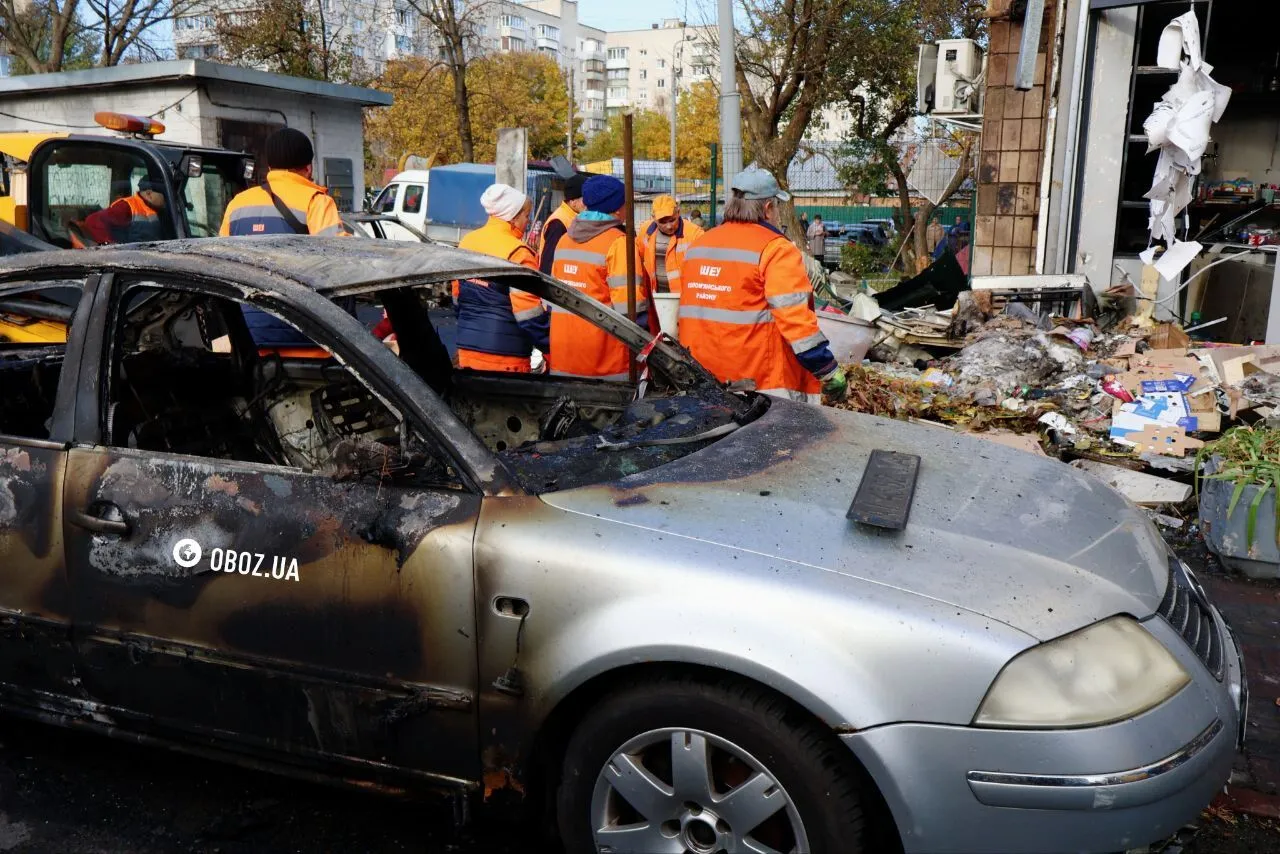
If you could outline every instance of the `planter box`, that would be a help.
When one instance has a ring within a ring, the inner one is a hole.
[[[1280,579],[1280,549],[1276,541],[1275,491],[1269,487],[1247,485],[1229,520],[1227,511],[1235,485],[1231,481],[1201,480],[1199,510],[1201,526],[1210,550],[1219,556],[1225,566],[1238,571],[1253,579]],[[1261,488],[1268,491],[1258,508],[1256,527],[1251,546],[1247,536],[1249,506]],[[1206,472],[1214,470],[1213,461],[1208,461]]]

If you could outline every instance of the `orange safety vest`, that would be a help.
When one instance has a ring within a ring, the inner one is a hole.
[[[482,280],[468,280],[464,283],[455,280],[452,285],[455,302],[458,306],[458,367],[477,370],[527,373],[531,370],[528,338],[520,329],[518,322],[534,319],[546,313],[542,301],[532,294],[503,285],[496,286]],[[537,264],[533,252],[523,241],[509,222],[491,216],[484,226],[465,235],[459,243],[459,248],[497,257],[536,270]]]
[[[627,307],[626,235],[620,223],[581,244],[566,234],[555,247],[552,276],[605,305],[625,314]],[[621,342],[590,322],[556,306],[552,306],[549,362],[552,374],[624,381],[629,378],[630,352]],[[637,316],[648,311],[648,286],[637,258]]]
[[[668,238],[667,251],[665,258],[665,268],[667,275],[667,288],[670,293],[677,294],[681,293],[681,281],[683,261],[690,245],[704,233],[703,229],[682,218],[676,233]],[[638,232],[641,242],[641,254],[646,272],[655,290],[658,291],[657,272],[657,227],[656,220],[651,220]]]
[[[820,400],[821,384],[797,359],[798,355],[828,342],[819,328],[813,305],[812,287],[800,250],[778,231],[757,223],[728,223],[705,232],[686,252],[682,272],[684,284],[679,307],[679,340],[694,357],[723,382],[753,379],[759,392],[809,401]]]
[[[543,225],[539,235],[537,251],[539,266],[541,268],[546,245],[546,238],[548,227],[553,221],[560,222],[564,227],[566,231],[578,215],[567,203],[562,203],[548,218]]]

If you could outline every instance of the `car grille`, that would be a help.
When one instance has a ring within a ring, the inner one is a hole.
[[[1170,577],[1167,591],[1157,611],[1187,643],[1214,676],[1220,681],[1224,674],[1224,643],[1207,601],[1202,591],[1176,557],[1169,555]]]

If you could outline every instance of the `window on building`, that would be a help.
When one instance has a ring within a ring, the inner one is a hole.
[[[607,58],[612,60],[621,59],[627,59],[628,55],[628,48],[613,47],[608,49],[607,54]]]
[[[639,73],[639,79],[643,80],[647,79],[647,69],[641,69]]]
[[[641,49],[639,52],[642,57],[647,55],[647,49]]]
[[[401,9],[397,11],[397,22],[400,27],[407,29],[411,27],[414,24],[410,10],[406,9]]]
[[[12,67],[12,58],[8,55],[0,54],[0,77],[8,77],[11,75]]]
[[[560,30],[556,27],[548,25],[539,25],[538,30],[538,35],[543,38],[554,39],[558,40],[560,35]]]
[[[500,25],[514,29],[527,29],[526,21],[521,17],[513,15],[505,14],[500,17]]]
[[[658,59],[657,64],[659,69],[662,69],[666,67],[666,63],[665,59]]]
[[[657,87],[661,89],[661,88],[665,88],[665,79],[659,78],[657,81]]]
[[[503,50],[512,51],[523,51],[526,46],[525,40],[513,37],[505,36],[501,38],[501,46]]]
[[[643,102],[648,100],[648,90],[639,90],[637,97],[638,100]]]
[[[361,33],[365,30],[366,23],[363,19],[356,19],[353,23],[353,31],[356,33]]]
[[[354,57],[361,59],[365,59],[366,53],[364,46],[357,46],[352,49],[352,53]]]

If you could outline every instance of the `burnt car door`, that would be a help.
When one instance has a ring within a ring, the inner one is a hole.
[[[386,388],[385,379],[357,374],[315,349],[259,351],[244,324],[239,288],[136,278],[112,287],[102,345],[84,359],[102,382],[98,413],[77,415],[74,445],[69,453],[66,501],[82,515],[65,527],[76,620],[84,634],[83,686],[117,725],[168,736],[204,738],[310,765],[342,761],[372,775],[396,765],[431,775],[475,779],[475,619],[472,595],[472,541],[481,498],[455,477],[436,446],[390,402],[414,388]],[[319,327],[300,309],[261,305],[335,353],[349,347],[343,336],[368,335],[353,317],[339,333]],[[307,290],[301,298],[331,309],[335,306]]]
[[[63,509],[61,492],[71,425],[69,415],[75,390],[82,312],[76,313],[85,288],[81,281],[23,281],[0,283],[0,701],[25,711],[54,711],[54,697],[73,690],[74,656],[71,644],[70,605],[61,534]],[[67,346],[75,315],[76,343]]]

